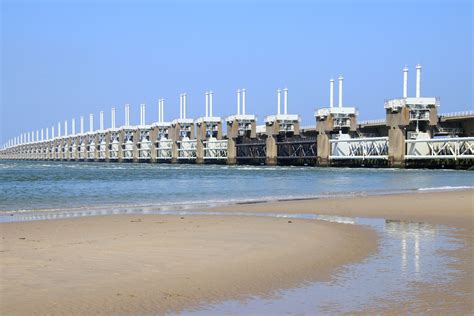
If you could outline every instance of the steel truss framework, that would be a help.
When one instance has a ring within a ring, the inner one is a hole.
[[[316,138],[302,138],[300,139],[290,139],[276,142],[277,146],[277,159],[317,159],[316,144]]]
[[[237,143],[236,146],[236,155],[237,159],[265,159],[266,157],[266,141],[264,140],[256,140],[246,143]]]
[[[197,146],[197,142],[194,138],[194,140],[185,140],[177,141],[178,149],[178,159],[196,159],[197,155],[196,150]]]
[[[226,140],[210,140],[206,141],[203,141],[204,149],[204,159],[227,159],[227,153],[228,141]]]
[[[407,146],[419,144],[425,145],[428,149],[428,154],[421,154],[415,150],[413,154],[404,156],[407,159],[451,159],[455,160],[462,159],[474,159],[474,137],[461,137],[457,138],[446,138],[419,140],[406,140],[405,142]]]
[[[331,154],[329,158],[333,160],[344,159],[384,159],[384,160],[388,159],[388,137],[375,137],[371,138],[338,139],[330,139]]]
[[[169,160],[172,159],[172,147],[173,141],[171,140],[159,140],[157,141],[156,142],[156,149],[157,159]]]

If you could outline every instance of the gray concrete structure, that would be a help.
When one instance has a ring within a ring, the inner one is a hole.
[[[177,163],[180,161],[188,161],[188,162],[196,160],[196,150],[195,127],[193,119],[186,119],[182,118],[171,121],[170,132],[169,134],[172,141],[172,156],[171,163]]]
[[[236,146],[239,139],[247,138],[254,139],[257,137],[256,130],[256,119],[255,115],[238,114],[226,118],[227,128],[227,164],[237,164],[237,148]]]

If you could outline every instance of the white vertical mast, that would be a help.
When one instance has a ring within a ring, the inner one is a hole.
[[[277,91],[277,114],[280,115],[281,113],[281,91],[279,88]]]
[[[91,112],[90,116],[89,125],[89,132],[93,132],[93,128],[94,124],[93,119],[93,115]]]
[[[406,65],[403,70],[403,98],[407,98],[408,96],[408,69]]]
[[[116,110],[114,106],[111,110],[111,128],[113,128],[113,130],[116,126]]]
[[[339,108],[342,108],[343,106],[343,79],[344,79],[341,75],[339,78]]]
[[[102,111],[100,111],[100,130],[103,131],[104,129],[104,112]]]
[[[129,126],[130,122],[129,113],[129,104],[126,104],[125,107],[125,126]]]
[[[180,119],[184,118],[183,117],[183,104],[182,97],[183,99],[183,95],[181,92],[180,97],[180,113],[179,111],[180,115]]]
[[[213,92],[211,91],[209,91],[209,114],[211,118],[213,115]]]
[[[187,102],[187,94],[185,93],[183,93],[183,117],[185,120],[187,116],[186,114],[187,108],[186,110],[187,104],[186,104]]]
[[[241,91],[239,88],[237,91],[237,115],[240,115],[240,106],[241,98],[240,100]]]
[[[419,98],[421,95],[420,91],[421,89],[421,66],[419,63],[416,67],[416,98]]]
[[[330,108],[333,108],[334,106],[334,79],[330,79]]]
[[[246,113],[246,89],[242,89],[241,94],[242,92],[242,114],[245,115]]]

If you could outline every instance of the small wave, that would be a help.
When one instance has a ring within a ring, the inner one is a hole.
[[[438,187],[433,187],[419,188],[418,191],[437,191],[454,190],[458,190],[473,189],[474,187],[474,186],[442,186]]]

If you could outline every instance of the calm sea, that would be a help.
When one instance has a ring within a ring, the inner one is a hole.
[[[469,171],[435,170],[359,169],[336,168],[292,167],[201,165],[140,164],[50,162],[0,161],[0,212],[31,210],[110,207],[123,206],[163,206],[208,204],[275,199],[300,198],[341,194],[371,194],[417,190],[445,189],[465,187],[472,187],[474,182],[474,173]]]

